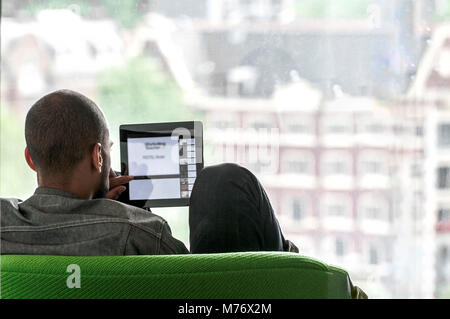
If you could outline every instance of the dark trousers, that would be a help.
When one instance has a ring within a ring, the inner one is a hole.
[[[289,249],[290,242],[285,240],[267,195],[257,178],[247,169],[235,164],[221,164],[204,168],[198,175],[192,192],[189,213],[190,241],[190,249],[192,253],[217,253],[247,251],[281,251]]]

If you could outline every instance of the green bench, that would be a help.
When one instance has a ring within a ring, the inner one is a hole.
[[[351,282],[346,270],[324,264],[317,260],[293,253],[281,252],[246,252],[240,253],[145,256],[113,256],[91,257],[27,255],[1,255],[1,298],[9,299],[36,298],[183,298],[241,299],[246,298],[351,298]],[[80,283],[80,288],[68,288],[68,280],[70,287]],[[80,272],[78,278],[76,270],[78,265]]]

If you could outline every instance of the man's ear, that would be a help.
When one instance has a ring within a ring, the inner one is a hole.
[[[93,149],[91,156],[92,164],[96,171],[98,171],[100,174],[102,171],[103,162],[102,151],[102,146],[100,143],[96,143]]]
[[[28,147],[26,147],[25,150],[25,158],[28,165],[32,170],[36,171],[36,168],[32,159],[29,153]]]

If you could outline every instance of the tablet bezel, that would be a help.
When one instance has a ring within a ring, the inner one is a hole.
[[[180,133],[185,130],[189,130],[190,136],[194,137],[195,141],[196,169],[198,174],[204,166],[203,157],[203,126],[201,121],[186,121],[184,122],[145,123],[137,124],[128,124],[120,125],[120,146],[121,168],[121,175],[128,175],[128,154],[127,139],[130,137],[136,137],[140,136],[144,137],[161,136],[171,136],[174,130],[180,130]],[[126,189],[120,196],[119,201],[142,208],[163,207],[170,207],[189,206],[190,198],[163,199],[143,200],[130,200],[129,195],[129,186],[127,183]]]

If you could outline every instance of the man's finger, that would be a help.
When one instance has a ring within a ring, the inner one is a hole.
[[[126,190],[126,187],[124,186],[118,186],[114,188],[113,188],[107,193],[106,198],[115,200],[119,197],[122,192]]]
[[[117,186],[122,185],[127,183],[133,179],[133,176],[120,176],[116,177],[110,178],[110,182],[109,180],[110,185],[110,189],[111,189]]]

